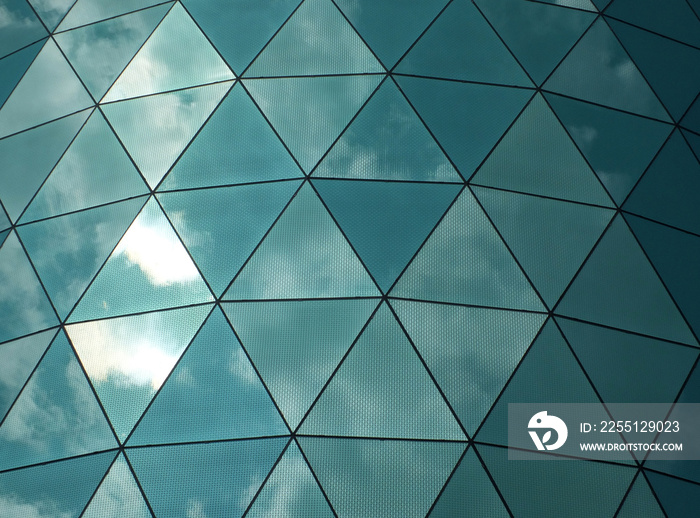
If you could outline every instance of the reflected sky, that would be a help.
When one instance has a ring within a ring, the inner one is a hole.
[[[130,518],[150,518],[151,515],[125,459],[121,454],[115,461],[86,510],[81,518],[122,518],[126,516]]]

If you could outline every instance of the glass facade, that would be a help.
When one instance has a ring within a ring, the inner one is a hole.
[[[508,403],[662,403],[700,403],[700,160],[700,1],[694,0],[233,0],[0,0],[0,518],[286,516],[691,517],[700,509],[699,461],[508,461]]]

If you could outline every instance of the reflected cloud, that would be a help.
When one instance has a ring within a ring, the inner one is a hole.
[[[74,513],[61,511],[56,502],[42,500],[31,502],[23,502],[14,495],[4,496],[0,496],[0,516],[7,517],[38,518],[74,518]]]
[[[82,518],[120,518],[127,516],[134,518],[146,518],[151,516],[143,499],[137,484],[125,460],[120,456],[114,463],[85,512]]]
[[[238,379],[243,381],[248,384],[257,386],[259,379],[255,371],[243,350],[240,347],[233,350],[230,357],[228,367],[230,373]]]
[[[208,518],[204,510],[204,505],[199,499],[188,499],[186,512],[187,514],[187,518]]]
[[[0,29],[13,29],[15,30],[29,28],[35,24],[34,20],[28,16],[23,16],[20,12],[12,10],[4,4],[0,4]]]

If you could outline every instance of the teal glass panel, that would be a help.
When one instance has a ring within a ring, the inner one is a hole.
[[[3,505],[3,512],[9,517],[33,518],[38,517],[78,517],[83,510],[115,456],[114,451],[34,467],[0,474],[0,501]]]
[[[304,184],[295,197],[224,294],[223,299],[254,299],[307,298],[357,296],[378,296],[379,292],[354,252],[310,186]]]
[[[541,311],[545,308],[469,190],[464,190],[391,291],[392,296],[437,301]]]
[[[668,518],[682,518],[686,516],[691,516],[700,506],[700,485],[662,475],[652,472],[647,472],[647,476],[657,496],[663,507]]]
[[[590,206],[477,187],[474,192],[503,238],[548,306],[552,309],[614,215],[615,211]]]
[[[641,242],[642,246],[695,333],[700,335],[700,301],[697,296],[700,285],[700,270],[688,266],[695,264],[696,258],[700,256],[700,237],[673,229],[635,217],[627,217],[635,234]]]
[[[0,75],[3,79],[0,83],[0,107],[6,101],[43,46],[44,41],[39,41],[0,60]],[[5,6],[0,3],[0,8]],[[2,30],[6,30],[5,26]]]
[[[617,518],[637,518],[641,517],[648,518],[664,518],[667,516],[660,507],[645,478],[640,473],[635,480],[620,509]]]
[[[682,126],[691,130],[697,133],[700,133],[700,98],[698,98],[692,105],[688,110],[681,122]],[[696,139],[698,138],[696,135]]]
[[[71,310],[99,269],[107,259],[144,204],[144,197],[126,201],[18,227],[17,231],[51,300],[60,318],[65,318]]]
[[[246,516],[264,518],[272,516],[282,516],[292,518],[312,518],[331,517],[335,516],[321,491],[296,443],[292,441],[252,505]]]
[[[136,55],[106,95],[104,101],[113,101],[221,81],[235,79],[234,75],[180,4],[176,3]]]
[[[616,217],[558,305],[556,312],[560,314],[639,333],[692,344],[697,343],[665,289],[623,219]]]
[[[304,171],[310,172],[383,78],[379,75],[359,76],[344,76],[251,80],[245,81],[245,85],[260,108],[286,144]],[[289,103],[288,99],[295,99],[295,103]]]
[[[601,12],[610,4],[611,0],[592,0],[592,1]]]
[[[553,6],[531,1],[511,0],[477,0],[476,4],[538,86],[544,81],[593,21],[596,16],[592,13]]]
[[[524,357],[477,433],[476,440],[506,446],[508,442],[508,403],[599,403],[599,399],[561,334],[552,320],[548,320],[540,333]],[[539,463],[543,465],[549,464],[549,461],[518,461],[511,464],[535,465]],[[608,419],[608,415],[601,404],[600,413],[601,420]]]
[[[11,223],[6,214],[4,210],[0,210],[0,229],[4,229],[2,233],[0,233],[0,245],[1,247],[8,232],[8,230],[4,230],[11,227]]]
[[[341,300],[241,303],[226,303],[222,305],[224,310],[256,368],[291,428],[296,428],[364,326],[377,305],[377,299],[371,300]]]
[[[277,0],[272,3],[255,0],[184,0],[183,3],[192,16],[234,71],[240,75],[293,11],[300,4],[300,0]]]
[[[299,187],[300,180],[259,184],[158,194],[158,198],[184,243],[217,296],[221,294],[264,236]],[[222,217],[233,213],[236,217]]]
[[[360,439],[300,438],[299,442],[338,516],[407,517],[425,516],[464,450],[464,444],[423,441],[384,441]]]
[[[0,423],[4,417],[47,348],[49,344],[56,334],[56,330],[48,330],[22,339],[0,345],[0,394]]]
[[[667,0],[662,5],[650,0],[617,0],[606,10],[606,14],[668,37],[696,46],[700,46],[700,21],[686,0]]]
[[[189,142],[209,116],[229,89],[232,83],[223,83],[214,85],[136,99],[102,106],[102,110],[151,188],[155,188]]]
[[[67,326],[66,330],[85,370],[93,385],[117,434],[122,441],[126,438],[153,397],[163,384],[211,308],[207,305],[162,312],[156,312],[121,318],[95,321]]]
[[[373,182],[341,180],[315,180],[314,185],[348,239],[375,279],[382,291],[387,292],[462,188],[460,184]]]
[[[1,247],[5,240],[5,239],[9,234],[10,230],[7,230],[0,232],[0,247]],[[8,223],[9,225],[9,222]]]
[[[556,319],[572,348],[604,402],[621,403],[666,403],[674,401],[698,354],[697,349],[677,345],[641,336],[560,318]]]
[[[11,232],[0,249],[0,304],[0,342],[13,339],[58,324],[55,314],[21,246],[16,234]]]
[[[697,65],[700,60],[700,49],[694,48],[619,22],[611,20],[610,25],[650,84],[654,89],[675,120],[679,120],[700,92],[700,69]],[[700,19],[695,19],[698,34],[700,34]]]
[[[432,510],[429,516],[437,518],[462,517],[505,518],[510,516],[503,504],[491,481],[482,466],[473,449],[469,449],[462,458]]]
[[[28,0],[44,23],[49,31],[53,31],[57,26],[72,6],[75,0]]]
[[[527,75],[513,57],[473,3],[468,0],[459,0],[451,2],[435,22],[418,41],[393,70],[397,73],[511,85],[534,86]]]
[[[177,189],[265,181],[278,179],[303,177],[303,174],[278,137],[241,86],[236,84],[183,154],[160,186],[159,190]]]
[[[547,99],[561,121],[616,203],[621,204],[635,185],[672,130],[673,126],[622,112],[605,108],[555,95],[546,95]]]
[[[22,48],[47,36],[46,30],[27,2],[12,0],[0,0],[0,9],[4,12],[3,23],[3,29],[0,35],[0,57],[5,56]]]
[[[0,110],[0,138],[17,132],[90,107],[94,103],[68,64],[53,40],[48,40],[12,93]]]
[[[213,301],[212,295],[187,251],[156,202],[153,198],[145,206],[129,228],[68,319],[74,322]]]
[[[314,172],[315,177],[458,182],[462,179],[449,162],[424,125],[392,81],[388,80],[382,84],[355,119],[343,133]]]
[[[538,0],[540,1],[555,5],[563,6],[568,7],[596,12],[597,8],[591,2],[591,0]]]
[[[623,206],[624,210],[676,227],[700,234],[700,164],[679,131],[675,131],[661,150]]]
[[[401,57],[447,4],[446,0],[411,0],[378,2],[374,0],[340,0],[335,2],[373,51],[388,69],[393,67]],[[388,27],[400,27],[400,30],[387,30]]]
[[[115,2],[112,0],[77,0],[74,5],[62,21],[58,28],[60,32],[110,18],[113,18],[134,11],[152,6],[159,3],[163,3],[163,0],[122,0]],[[172,5],[172,1],[165,4]]]
[[[573,518],[585,518],[593,516],[614,516],[636,472],[636,469],[613,464],[569,460],[547,461],[509,461],[507,457],[507,449],[490,446],[478,446],[479,451],[514,516],[526,518],[540,518],[544,516],[558,516],[562,515]]]
[[[531,90],[408,77],[396,76],[398,83],[464,178],[468,179],[501,137],[532,95]]]
[[[151,518],[152,516],[140,491],[137,483],[133,476],[125,458],[120,454],[115,461],[82,515],[82,518],[116,518],[120,517],[139,518]]]
[[[473,183],[477,184],[564,199],[607,206],[613,206],[600,182],[593,173],[543,98],[537,95],[516,121],[483,165],[474,176]]]
[[[696,156],[700,156],[700,135],[699,135],[685,131],[682,131],[683,135],[685,136],[687,141],[693,149]]]
[[[186,442],[289,434],[288,430],[244,351],[231,329],[220,309],[216,307],[196,336],[160,392],[156,397],[129,439],[129,445]]]
[[[76,358],[64,333],[60,333],[53,342],[37,368],[22,391],[0,427],[0,470],[109,449],[117,446],[114,436]]]
[[[167,12],[170,6],[166,4],[131,14],[55,35],[56,41],[95,99],[101,99],[143,44]]]
[[[89,115],[88,110],[11,137],[0,140],[0,198],[10,218],[16,220],[28,204],[67,148]],[[41,153],[37,153],[37,149],[41,149]]]
[[[399,318],[457,416],[468,433],[472,435],[485,416],[544,322],[547,315],[411,302],[397,300],[391,302]]]
[[[129,449],[127,455],[156,516],[220,516],[241,517],[282,451],[287,439],[273,439],[247,440],[231,442]]]
[[[382,305],[364,331],[314,405],[300,428],[300,433],[317,435],[458,440],[467,440],[455,418],[387,305]]]
[[[385,72],[383,68],[331,0],[305,0],[245,72],[247,77],[293,76],[329,74],[349,74],[354,73]]]
[[[148,193],[148,188],[99,111],[95,111],[92,115],[42,186],[21,218],[22,223],[38,219],[54,216]]]
[[[611,107],[647,116],[669,122],[667,113],[648,84],[604,20],[600,19],[595,23],[542,87],[547,90]]]

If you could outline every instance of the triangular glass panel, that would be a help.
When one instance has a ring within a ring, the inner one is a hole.
[[[85,111],[7,138],[0,140],[0,197],[10,218],[16,221],[65,151],[91,112]],[[38,148],[41,152],[37,153]]]
[[[538,1],[561,6],[565,7],[569,7],[595,12],[597,12],[597,9],[591,1],[592,0],[538,0]]]
[[[495,145],[525,105],[532,95],[532,91],[527,89],[492,86],[400,76],[396,76],[399,85],[405,93],[463,177],[468,179]]]
[[[273,3],[265,2],[252,2],[248,0],[212,0],[205,2],[197,0],[182,0],[191,15],[230,66],[240,75],[300,3],[300,0],[277,0]]]
[[[301,437],[299,443],[338,516],[370,516],[379,518],[401,516],[425,516],[464,450],[464,444],[434,441],[399,441]]]
[[[380,73],[385,71],[359,36],[331,0],[305,0],[245,72],[246,77],[299,76],[312,75],[366,73]],[[309,30],[314,27],[323,28],[318,30]]]
[[[75,0],[28,0],[44,23],[49,31],[54,31],[54,30],[72,6]]]
[[[490,189],[475,187],[474,192],[503,238],[548,306],[552,309],[615,214],[613,210]]]
[[[0,232],[0,248],[4,242],[6,237],[9,235],[10,231],[11,230],[5,230]]]
[[[223,292],[267,232],[297,190],[301,182],[297,180],[230,187],[175,192],[158,194],[158,198],[184,243],[217,296]],[[228,213],[234,207],[236,217],[222,218],[222,214]]]
[[[431,511],[430,516],[438,518],[473,517],[506,518],[510,516],[473,449],[469,449],[464,455]]]
[[[383,78],[379,75],[357,75],[355,76],[341,76],[251,80],[245,81],[245,86],[297,160],[300,165],[307,173],[311,171]],[[294,99],[293,104],[288,101]]]
[[[0,60],[0,77],[2,77],[0,84],[0,106],[3,105],[25,73],[43,46],[44,41],[42,40],[18,51]],[[7,29],[4,25],[3,31]]]
[[[0,372],[0,423],[4,417],[47,348],[49,344],[56,334],[56,330],[48,330],[11,342],[0,344],[0,364],[2,368]]]
[[[229,300],[251,299],[314,298],[358,296],[378,296],[379,292],[354,252],[310,186],[305,183],[222,297]]]
[[[212,307],[206,305],[169,311],[149,313],[133,316],[89,322],[66,326],[67,332],[118,436],[122,441],[126,438],[149,403],[166,379]]]
[[[64,31],[77,27],[108,19],[117,17],[126,13],[146,8],[162,2],[162,0],[121,0],[117,2],[110,0],[77,0],[74,5],[58,27],[58,31]],[[166,4],[171,5],[172,1]]]
[[[557,318],[559,325],[586,372],[602,398],[605,402],[622,403],[666,403],[674,401],[698,354],[699,350],[641,336],[561,318]],[[650,376],[655,379],[655,383],[649,383]]]
[[[47,32],[43,25],[27,2],[21,2],[14,1],[10,2],[3,2],[4,15],[3,20],[3,29],[0,35],[0,58],[21,49],[47,36]]]
[[[241,85],[235,85],[208,121],[183,154],[160,186],[159,190],[179,189],[254,182],[303,177],[303,173]]]
[[[113,101],[234,79],[234,75],[187,13],[180,3],[175,4],[104,97],[105,102]]]
[[[573,139],[612,197],[619,205],[623,202],[674,127],[656,121],[570,99],[560,96],[547,94],[547,99]]]
[[[127,455],[156,516],[188,516],[192,517],[213,516],[241,517],[275,463],[288,440],[287,438],[250,440],[128,449]]]
[[[700,506],[700,484],[696,484],[652,472],[647,472],[647,476],[653,489],[665,511],[665,515],[671,518],[681,518],[687,516],[692,516]]]
[[[537,85],[541,84],[595,19],[595,14],[578,10],[567,9],[538,2],[515,0],[477,0],[476,4]]]
[[[654,160],[623,206],[624,210],[683,229],[700,234],[700,164],[680,132],[676,130]]]
[[[479,445],[478,450],[506,502],[514,516],[526,518],[540,518],[546,516],[564,516],[575,518],[614,516],[636,472],[635,468],[608,463],[571,461],[509,461],[507,448]],[[547,491],[542,491],[541,487],[546,487]]]
[[[623,219],[618,216],[614,220],[581,270],[563,297],[556,309],[559,314],[631,331],[676,341],[693,344],[697,343],[665,289]]]
[[[95,103],[82,85],[54,42],[50,39],[46,43],[12,93],[0,110],[0,138],[87,108]]]
[[[700,335],[700,307],[698,303],[698,291],[700,287],[700,270],[691,266],[695,264],[700,254],[700,237],[639,218],[627,216],[628,220],[635,234],[638,238],[660,276],[689,323],[695,331],[696,335]]]
[[[511,85],[534,86],[529,78],[484,18],[476,6],[470,0],[457,0],[450,3],[447,7],[395,68],[396,73]]]
[[[578,150],[541,95],[537,95],[505,135],[472,180],[474,184],[483,185],[551,197],[607,206],[613,205],[600,182],[587,164]]]
[[[8,218],[6,213],[0,205],[0,228],[3,233],[0,239],[0,247],[3,243],[8,231],[6,229],[10,228],[12,224]]]
[[[603,19],[598,19],[544,84],[542,88],[572,97],[666,121],[670,121],[667,113],[648,84],[616,37]]]
[[[289,433],[265,388],[220,309],[215,308],[173,371],[169,379],[146,412],[129,439],[129,445],[173,443],[281,435]]]
[[[15,338],[54,326],[58,321],[50,303],[15,233],[11,232],[6,238],[0,249],[0,299],[0,342]]]
[[[69,321],[76,322],[213,301],[212,296],[190,256],[154,199],[148,202],[119,243],[70,316]]]
[[[591,0],[601,12],[609,5],[612,0]]]
[[[148,188],[99,111],[95,111],[77,136],[34,198],[21,219],[23,223],[37,219],[50,217],[148,193]]]
[[[620,508],[616,518],[638,518],[642,516],[646,518],[666,518],[667,515],[662,511],[647,482],[640,472],[633,484]]]
[[[391,291],[392,296],[436,301],[542,311],[544,306],[469,190],[461,194]]]
[[[387,79],[378,89],[355,119],[340,137],[314,172],[314,177],[457,182],[462,180],[411,107],[392,81]]]
[[[378,2],[374,0],[339,0],[335,2],[358,32],[388,69],[392,68],[401,57],[441,11],[448,2],[444,0],[404,0],[400,2]],[[401,27],[401,30],[387,30],[387,27]]]
[[[300,433],[317,435],[454,440],[466,439],[456,420],[423,364],[387,305],[382,305],[368,325],[321,394],[300,428]]]
[[[252,505],[246,516],[264,518],[272,516],[282,516],[292,518],[312,518],[331,517],[335,516],[317,483],[296,443],[292,441]]]
[[[696,157],[700,157],[700,135],[683,130],[682,132],[686,139],[689,144],[694,151]]]
[[[107,259],[144,204],[146,198],[142,197],[89,210],[79,212],[18,227],[17,231],[50,298],[60,318],[66,318],[98,270]]]
[[[652,1],[616,0],[605,13],[608,16],[621,19],[634,25],[642,27],[656,33],[700,47],[700,21],[686,0],[667,0],[662,4],[657,4]]]
[[[64,333],[61,332],[55,339],[22,391],[0,427],[0,470],[104,450],[116,447],[117,443],[104,415]]]
[[[95,99],[101,99],[168,11],[170,4],[162,5],[70,31],[55,35],[55,39],[82,80]]]
[[[463,187],[461,184],[387,182],[377,182],[342,180],[314,180],[314,185],[340,227],[383,291],[387,292]]]
[[[223,83],[105,105],[102,110],[146,180],[152,188],[156,187],[189,142],[219,103],[230,87],[232,83]],[[157,154],[152,151],[158,149]]]
[[[291,428],[296,428],[360,332],[377,305],[377,299],[354,300],[341,300],[268,302],[222,304],[223,308],[256,368]]]
[[[468,433],[473,434],[499,394],[544,322],[546,315],[529,313],[401,301],[390,302],[457,416]]]
[[[696,133],[700,133],[700,98],[699,96],[688,110],[681,121],[681,125],[685,128],[688,128]],[[696,151],[699,156],[700,152]],[[696,139],[700,137],[696,137]]]
[[[85,510],[80,518],[151,518],[152,516],[124,456],[120,454],[116,459]]]
[[[478,432],[476,439],[485,442],[504,445],[508,445],[508,404],[513,403],[600,403],[592,387],[553,321],[549,319],[522,360]],[[601,420],[607,419],[608,415],[601,404],[600,409]],[[527,464],[548,463],[545,461],[523,463]]]
[[[87,456],[4,473],[0,473],[0,501],[3,505],[2,510],[6,517],[38,518],[51,517],[76,517],[80,515],[114,458],[116,452],[108,452],[100,454]]]

